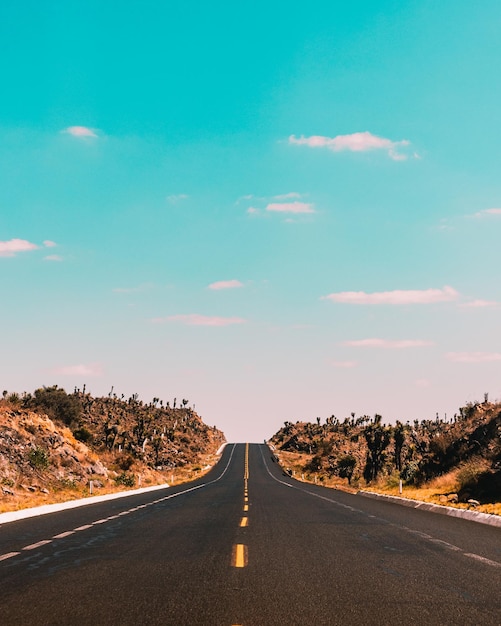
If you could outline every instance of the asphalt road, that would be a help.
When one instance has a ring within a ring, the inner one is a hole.
[[[219,464],[204,478],[189,484],[1,525],[0,530],[0,625],[61,625],[156,624],[182,626],[244,626],[377,625],[408,624],[501,625],[501,529],[301,483],[283,475],[265,445],[227,445]]]

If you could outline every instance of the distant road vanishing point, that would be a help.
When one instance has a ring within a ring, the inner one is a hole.
[[[207,475],[191,483],[0,525],[0,625],[118,625],[229,626],[408,625],[501,625],[501,529],[370,499],[296,481],[283,473],[264,444],[229,444],[218,463]]]

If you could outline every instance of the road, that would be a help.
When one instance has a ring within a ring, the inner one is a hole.
[[[284,475],[265,445],[228,444],[218,465],[196,482],[6,524],[0,527],[0,625],[119,625],[232,626],[388,625],[399,624],[501,625],[501,529],[302,483]]]

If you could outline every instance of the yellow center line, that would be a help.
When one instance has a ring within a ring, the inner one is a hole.
[[[249,505],[247,504],[245,504],[243,508],[243,511],[246,512],[249,510]]]
[[[246,482],[249,476],[249,464],[248,457],[249,449],[249,445],[250,444],[246,443],[245,452],[244,471],[244,479]]]
[[[247,527],[248,525],[248,517],[242,517],[240,524],[240,527]]]
[[[236,544],[234,547],[233,552],[232,565],[238,568],[242,568],[246,566],[248,558],[247,553],[247,546],[240,544]]]

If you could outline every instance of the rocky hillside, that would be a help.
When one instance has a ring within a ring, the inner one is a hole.
[[[462,502],[473,498],[481,502],[501,502],[501,404],[485,402],[465,406],[450,420],[430,420],[385,425],[380,415],[357,417],[353,414],[342,421],[331,415],[322,425],[319,417],[315,423],[303,422],[287,423],[269,440],[279,450],[291,453],[288,458],[290,464],[295,463],[295,470],[322,480],[335,476],[346,479],[347,483],[361,487],[383,481],[402,480],[404,484],[420,486],[446,473],[455,472],[457,497]]]
[[[88,493],[90,480],[95,492],[157,483],[188,478],[214,460],[214,454],[225,440],[223,433],[216,428],[207,426],[184,399],[178,407],[175,399],[171,405],[155,397],[151,403],[144,403],[135,395],[129,398],[111,393],[108,397],[95,398],[85,391],[77,390],[70,394],[55,386],[20,395],[4,392],[0,405],[0,511],[72,497],[79,497]]]

